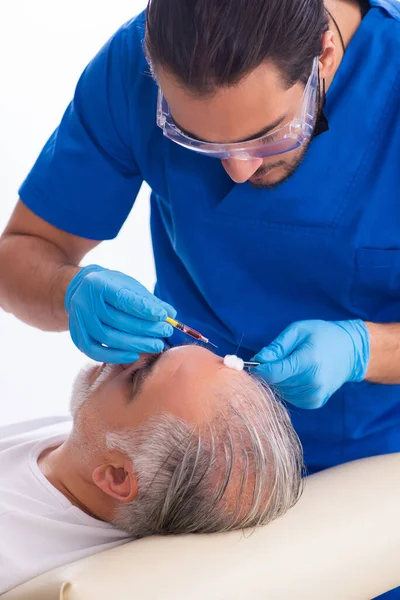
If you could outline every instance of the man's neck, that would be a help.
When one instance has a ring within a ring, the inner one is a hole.
[[[90,516],[100,520],[109,522],[115,509],[115,504],[112,498],[108,498],[94,483],[91,478],[92,469],[83,464],[83,461],[78,459],[73,445],[70,438],[61,445],[55,448],[50,448],[41,453],[38,460],[38,465],[41,471],[48,481],[59,491],[75,506]]]
[[[328,90],[342,61],[344,54],[338,30],[339,28],[346,49],[362,21],[362,13],[360,5],[354,0],[325,0],[325,6],[336,22],[336,24],[329,18],[329,28],[335,35],[336,43],[337,61],[335,69],[332,75],[326,79],[326,90]]]

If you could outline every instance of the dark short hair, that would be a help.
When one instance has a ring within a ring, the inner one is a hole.
[[[328,19],[323,0],[149,0],[146,30],[146,52],[149,60],[154,67],[160,66],[177,78],[184,87],[199,94],[212,94],[217,88],[236,84],[246,75],[267,60],[273,61],[282,74],[286,85],[290,87],[300,80],[306,80],[311,71],[313,58],[322,54],[322,35],[328,28]]]

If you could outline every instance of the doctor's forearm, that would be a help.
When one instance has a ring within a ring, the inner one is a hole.
[[[25,322],[46,331],[62,331],[68,329],[68,321],[66,312],[64,308],[64,296],[69,283],[78,271],[79,267],[69,264],[65,255],[59,248],[52,243],[34,236],[24,235],[7,235],[0,239],[0,307]]]
[[[400,384],[400,323],[386,324],[380,324],[367,322],[366,325],[370,334],[370,360],[365,379],[373,383],[394,384]]]

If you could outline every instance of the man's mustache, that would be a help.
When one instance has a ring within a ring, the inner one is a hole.
[[[261,177],[266,175],[273,169],[277,167],[284,166],[287,164],[282,160],[277,162],[270,165],[263,165],[254,173],[253,177]]]

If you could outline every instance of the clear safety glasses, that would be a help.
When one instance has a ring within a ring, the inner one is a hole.
[[[230,143],[226,144],[214,143],[198,140],[189,136],[179,129],[174,122],[167,102],[159,87],[157,110],[157,125],[163,130],[163,134],[169,139],[186,148],[206,155],[210,157],[221,159],[233,158],[241,160],[249,160],[253,158],[263,158],[289,152],[301,146],[312,134],[314,128],[316,100],[318,90],[319,74],[319,59],[314,58],[312,71],[305,88],[296,116],[292,121],[277,129],[263,136],[241,143]]]

